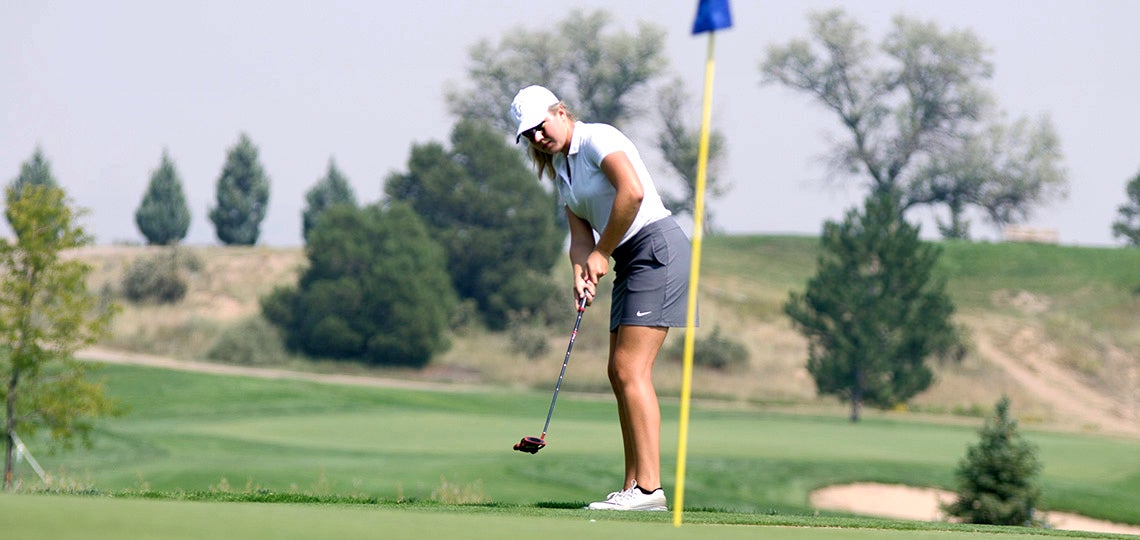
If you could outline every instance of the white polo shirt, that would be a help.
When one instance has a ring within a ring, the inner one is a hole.
[[[638,213],[619,243],[620,246],[648,224],[672,214],[663,204],[650,175],[634,144],[617,129],[610,125],[575,122],[568,157],[558,152],[551,157],[557,177],[556,184],[561,201],[572,213],[588,222],[599,236],[606,227],[617,191],[600,168],[602,160],[612,152],[623,151],[629,159],[642,185],[644,197]]]

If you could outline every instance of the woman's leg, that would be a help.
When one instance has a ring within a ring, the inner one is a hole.
[[[652,377],[653,364],[667,334],[669,328],[633,326],[622,325],[610,335],[609,378],[617,401],[625,454],[625,483],[622,489],[628,489],[634,479],[643,489],[654,490],[661,486],[660,475],[660,412]]]

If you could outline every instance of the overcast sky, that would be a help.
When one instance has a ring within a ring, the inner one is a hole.
[[[683,77],[692,93],[694,122],[699,114],[707,39],[689,34],[697,0],[576,0],[546,3],[490,0],[381,2],[363,1],[75,1],[13,0],[0,11],[0,182],[9,183],[39,144],[51,162],[55,176],[78,205],[91,210],[85,222],[100,244],[143,240],[132,218],[151,175],[166,148],[180,172],[192,214],[188,245],[218,244],[207,215],[227,150],[246,132],[257,146],[271,182],[270,209],[262,226],[261,245],[299,246],[304,193],[324,174],[330,156],[350,179],[362,203],[380,199],[383,179],[393,171],[404,171],[411,144],[446,140],[453,124],[442,95],[447,84],[464,84],[469,47],[482,37],[496,40],[515,29],[549,29],[572,9],[607,9],[621,29],[634,30],[638,21],[652,22],[668,32],[666,51],[672,72]],[[729,156],[721,175],[734,186],[730,196],[708,203],[726,232],[818,234],[825,219],[838,219],[865,194],[861,187],[826,186],[819,158],[829,138],[845,136],[834,117],[806,97],[776,86],[761,86],[758,65],[768,45],[806,36],[808,13],[842,5],[869,29],[874,42],[882,38],[895,14],[936,22],[944,29],[972,30],[991,50],[996,73],[988,85],[1009,118],[1049,114],[1060,136],[1071,185],[1069,198],[1036,212],[1029,225],[1057,230],[1063,244],[1117,245],[1109,231],[1129,179],[1140,172],[1140,31],[1140,0],[968,0],[734,1],[734,28],[717,34],[713,125],[727,136]],[[993,229],[975,218],[975,238],[994,238]],[[659,160],[650,160],[665,190],[671,187]],[[649,129],[632,135],[646,153]]]

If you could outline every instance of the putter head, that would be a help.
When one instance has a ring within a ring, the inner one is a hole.
[[[515,444],[513,448],[514,450],[522,452],[527,452],[534,454],[546,445],[545,441],[541,438],[528,436],[521,439],[520,442]]]

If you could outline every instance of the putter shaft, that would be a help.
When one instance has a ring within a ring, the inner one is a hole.
[[[544,441],[547,433],[554,408],[566,370],[571,353],[586,305],[587,299],[584,294],[578,306],[577,314],[567,349],[561,369],[554,391],[552,399],[540,439]]]

